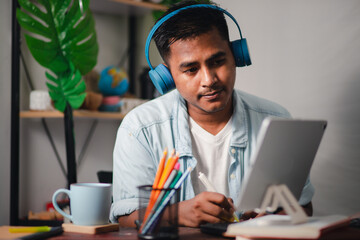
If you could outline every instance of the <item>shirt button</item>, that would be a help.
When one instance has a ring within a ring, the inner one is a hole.
[[[231,174],[230,177],[232,180],[235,179],[235,174]]]
[[[231,150],[232,155],[233,153],[234,155],[236,151],[233,147]]]

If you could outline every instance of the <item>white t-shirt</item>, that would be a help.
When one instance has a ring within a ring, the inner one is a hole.
[[[191,173],[191,178],[193,185],[195,195],[207,190],[200,180],[198,178],[200,172],[206,175],[206,176],[218,192],[228,196],[229,192],[228,183],[228,169],[230,164],[231,158],[228,152],[232,133],[232,117],[222,130],[217,135],[213,135],[205,130],[200,126],[190,117],[189,124],[192,143],[192,152],[197,161],[197,165]]]

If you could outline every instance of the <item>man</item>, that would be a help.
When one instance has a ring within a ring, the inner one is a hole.
[[[152,184],[164,149],[175,149],[180,155],[179,161],[183,170],[190,166],[194,169],[190,177],[186,179],[181,189],[181,201],[179,205],[179,225],[196,227],[205,222],[217,222],[231,218],[234,210],[233,200],[237,200],[244,174],[249,169],[249,160],[255,144],[257,134],[263,119],[269,116],[289,118],[289,114],[283,107],[271,102],[234,89],[236,70],[234,58],[230,45],[227,25],[223,14],[219,11],[206,8],[191,8],[180,12],[163,23],[154,34],[154,39],[161,55],[175,82],[177,89],[135,109],[125,117],[118,131],[114,152],[113,204],[111,212],[111,220],[125,226],[134,226],[134,222],[138,217],[138,185]],[[300,202],[310,214],[313,188],[308,180],[301,196]],[[220,193],[207,192],[197,178],[199,172],[204,172]],[[182,7],[199,3],[194,1],[182,3],[170,9],[166,14]],[[253,213],[245,214],[245,218],[253,217]]]

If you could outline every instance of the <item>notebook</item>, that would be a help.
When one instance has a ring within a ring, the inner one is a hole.
[[[238,236],[247,238],[292,239],[318,239],[322,235],[327,232],[349,225],[350,218],[342,215],[334,215],[318,217],[312,217],[305,223],[293,225],[289,220],[290,216],[284,215],[269,215],[257,218],[246,221],[240,223],[236,223],[229,226],[224,234],[225,236],[230,237]]]

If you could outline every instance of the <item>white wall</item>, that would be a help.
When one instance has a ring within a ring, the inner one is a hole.
[[[237,70],[237,81],[235,87],[277,102],[288,108],[294,117],[322,119],[328,120],[328,127],[311,172],[311,178],[316,190],[313,203],[316,216],[332,213],[352,214],[360,211],[360,104],[360,2],[356,0],[351,1],[331,0],[310,1],[280,0],[265,1],[255,0],[218,0],[219,5],[230,11],[239,22],[243,35],[247,38],[253,63],[250,67],[242,68]],[[232,39],[238,38],[238,34],[233,23],[229,22]]]

